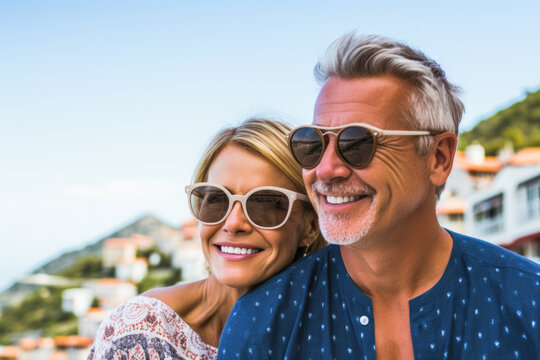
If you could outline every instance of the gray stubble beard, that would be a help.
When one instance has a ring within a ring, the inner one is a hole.
[[[363,247],[368,247],[371,243],[371,241],[363,241],[369,239],[365,236],[369,233],[371,226],[371,217],[368,223],[364,225],[361,229],[352,229],[347,225],[351,223],[352,219],[346,219],[350,216],[331,215],[319,213],[318,218],[321,232],[325,240],[329,243],[339,245],[353,245]],[[358,223],[353,222],[353,226]]]
[[[375,212],[373,208],[366,214],[361,223],[355,221],[351,217],[351,213],[345,213],[336,215],[332,214],[326,214],[318,202],[319,198],[317,194],[321,192],[369,193],[373,197],[376,191],[368,185],[358,186],[354,186],[336,183],[331,184],[319,183],[315,182],[312,186],[313,191],[316,196],[314,207],[315,207],[318,215],[319,225],[322,234],[324,238],[328,243],[340,245],[355,245],[355,247],[369,247],[372,242],[367,236],[369,233],[375,217]],[[351,229],[351,224],[353,228],[358,225],[358,229]]]

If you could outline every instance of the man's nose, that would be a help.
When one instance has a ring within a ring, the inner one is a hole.
[[[350,176],[351,170],[347,164],[340,158],[337,152],[336,145],[336,136],[329,136],[329,140],[327,144],[326,148],[320,161],[316,168],[316,174],[318,179],[325,182],[329,182],[336,179],[341,178],[346,178]]]

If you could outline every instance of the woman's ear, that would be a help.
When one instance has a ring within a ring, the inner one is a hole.
[[[445,132],[436,136],[434,145],[430,153],[429,167],[430,174],[429,179],[434,186],[440,186],[445,183],[452,169],[457,142],[457,138],[455,134],[450,132]]]
[[[317,214],[312,210],[306,210],[304,213],[304,233],[302,238],[299,243],[299,247],[304,247],[312,245],[316,241],[320,234],[319,224],[318,223]]]

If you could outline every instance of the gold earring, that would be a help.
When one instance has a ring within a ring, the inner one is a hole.
[[[311,245],[311,243],[308,243],[306,247],[304,249],[303,257],[307,256],[309,253],[309,249]]]

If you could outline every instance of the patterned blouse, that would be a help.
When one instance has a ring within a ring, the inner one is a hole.
[[[169,359],[214,360],[217,356],[217,348],[204,343],[198,334],[172,309],[164,303],[157,299],[144,296],[136,296],[115,309],[101,324],[87,360],[117,359],[158,360]]]

